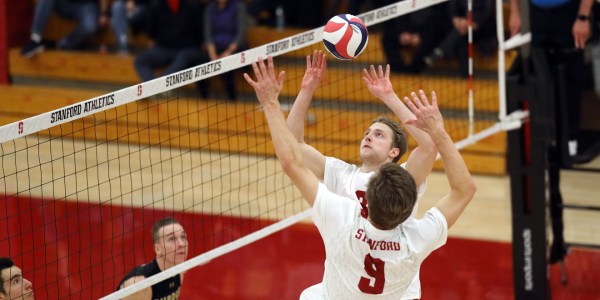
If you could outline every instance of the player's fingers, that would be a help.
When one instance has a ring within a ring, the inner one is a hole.
[[[423,108],[423,104],[422,104],[420,99],[419,98],[416,94],[415,92],[411,92],[411,96],[415,106],[419,109]]]
[[[363,78],[369,82],[369,84],[372,80],[372,79],[368,71],[364,68],[363,69]]]
[[[282,70],[279,74],[277,81],[278,85],[281,87],[283,84],[285,77],[286,74],[285,71]]]
[[[320,50],[318,51],[317,52],[318,63],[316,67],[320,69],[322,68],[324,61],[324,57],[321,51]]]
[[[252,65],[253,70],[256,77],[257,81],[262,81],[262,77],[260,73],[259,66],[258,68],[257,62],[253,62]],[[260,58],[259,59],[260,61]]]
[[[378,78],[382,78],[384,74],[383,73],[383,69],[381,65],[379,65],[378,68]]]
[[[419,94],[421,102],[424,106],[429,106],[429,102],[427,96],[423,90],[419,90]]]
[[[411,125],[415,126],[416,124],[416,120],[414,119],[408,119],[404,121],[404,124],[407,125]]]
[[[306,58],[306,68],[308,71],[311,67],[311,64],[310,55],[307,55]]]
[[[409,109],[415,114],[418,112],[418,109],[410,98],[406,97],[404,97],[404,101]]]
[[[377,75],[375,71],[375,67],[372,65],[370,65],[370,74],[372,79],[375,80],[377,77]]]
[[[438,103],[437,96],[435,91],[432,91],[431,94],[432,104],[434,107],[438,107]]]
[[[322,66],[324,62],[324,56],[321,50],[320,50],[318,51],[317,52],[317,58],[318,62],[316,66],[318,68],[322,68]]]
[[[261,58],[259,58],[259,60],[258,65],[260,74],[263,79],[267,79],[268,78],[264,78],[268,76],[268,72],[266,68],[266,66],[263,59]]]
[[[319,58],[317,52],[317,51],[316,49],[313,53],[312,62],[312,67],[316,67],[318,66]]]
[[[321,53],[321,57],[322,65],[319,67],[323,70],[325,70],[327,65],[326,59],[326,55],[320,51]]]
[[[390,71],[390,66],[388,63],[386,66],[385,77],[389,79]]]
[[[271,78],[275,79],[275,73],[273,59],[271,56],[268,56],[267,62],[268,72],[269,78]]]
[[[251,77],[246,73],[243,74],[243,75],[246,81],[253,87],[255,87],[256,83],[255,81],[251,79]]]

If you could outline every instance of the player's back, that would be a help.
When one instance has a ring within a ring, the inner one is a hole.
[[[386,231],[375,228],[365,219],[359,217],[352,229],[352,237],[342,233],[336,238],[330,240],[326,246],[326,256],[324,282],[325,298],[338,299],[368,298],[377,295],[378,299],[400,299],[419,269],[421,260],[413,254],[408,244],[403,228],[399,225],[396,229]]]

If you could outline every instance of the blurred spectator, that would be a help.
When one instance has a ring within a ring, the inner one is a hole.
[[[378,3],[382,1],[380,1],[374,0],[376,1],[355,0],[349,0],[348,3],[348,13],[353,15],[357,15],[363,12],[374,9],[375,8],[374,6],[380,7],[382,3]],[[335,1],[339,4],[341,2],[339,1]],[[363,9],[363,3],[365,6]],[[391,4],[391,1],[390,3],[387,4]]]
[[[204,8],[198,0],[151,0],[148,8],[144,10],[134,26],[138,26],[144,30],[153,42],[151,47],[137,55],[134,61],[134,66],[141,80],[147,81],[155,78],[155,69],[164,67],[161,76],[173,73],[207,61],[209,61],[202,47],[203,17]]]
[[[205,10],[204,23],[204,34],[208,55],[211,60],[216,60],[228,56],[246,48],[246,6],[241,0],[212,0],[207,6]],[[234,76],[234,72],[232,71],[220,75],[224,77],[225,90],[229,100],[235,100],[236,94]]]
[[[468,77],[468,29],[467,8],[468,0],[449,0],[450,15],[453,27],[442,41],[424,60],[429,66],[433,66],[437,60],[444,58],[458,57],[459,63],[459,72],[461,76]],[[477,47],[480,53],[484,55],[491,55],[497,48],[496,26],[495,13],[495,0],[479,0],[473,2],[472,15],[473,46]]]
[[[590,36],[590,16],[593,0],[531,0],[530,11],[531,45],[537,49],[544,51],[549,65],[554,66],[560,65],[564,67],[565,89],[565,94],[568,98],[566,102],[568,120],[557,120],[563,124],[568,124],[568,154],[573,157],[577,155],[578,149],[578,138],[580,122],[583,76],[585,68],[583,51]],[[511,0],[511,6],[509,22],[512,36],[519,33],[521,28],[521,18],[519,1]]]
[[[442,39],[447,32],[444,28],[448,28],[448,19],[446,3],[442,3],[434,6],[416,11],[406,15],[395,18],[383,24],[382,31],[382,46],[391,70],[395,72],[419,73],[425,68],[424,57],[431,52],[434,48]],[[405,62],[406,53],[401,53],[402,50],[413,49],[409,63]]]
[[[117,41],[117,53],[122,54],[129,54],[129,46],[130,24],[139,24],[138,19],[142,17],[144,9],[148,6],[150,0],[115,0],[112,5],[111,10],[111,25]],[[136,28],[131,28],[134,32]]]
[[[281,8],[284,15],[285,22],[285,26],[301,28],[312,28],[322,26],[326,21],[322,15],[324,8],[324,1],[316,0],[251,0],[248,5],[248,13],[257,25],[276,26],[276,17],[275,13],[277,8]]]
[[[60,16],[64,18],[76,20],[78,23],[77,27],[69,34],[57,43],[57,48],[62,49],[77,49],[82,47],[88,38],[96,32],[99,26],[107,25],[108,21],[108,0],[39,0],[35,9],[31,33],[31,40],[21,49],[21,55],[27,58],[31,57],[44,50],[44,46],[42,42],[42,37],[52,13],[54,11]]]
[[[600,21],[598,17],[600,14],[600,3],[597,1],[595,1],[591,13],[594,17],[590,25],[591,29],[590,38],[588,42],[589,51],[591,55],[594,86],[595,94],[596,92],[597,97],[600,97]]]

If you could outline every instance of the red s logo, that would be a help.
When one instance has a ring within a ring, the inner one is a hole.
[[[242,52],[241,55],[241,63],[244,63],[245,61],[245,52]]]
[[[18,123],[18,134],[22,134],[24,130],[24,124],[22,121]]]
[[[368,218],[368,210],[367,203],[366,192],[365,191],[357,190],[355,193],[360,204],[362,209],[361,210],[361,216],[364,218]]]

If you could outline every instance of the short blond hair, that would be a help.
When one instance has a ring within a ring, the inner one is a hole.
[[[391,129],[393,133],[392,140],[392,146],[399,149],[399,155],[393,158],[394,163],[398,162],[401,157],[407,152],[408,148],[408,143],[406,134],[404,130],[401,125],[397,122],[387,117],[382,115],[373,120],[371,124],[380,123],[387,125]]]

